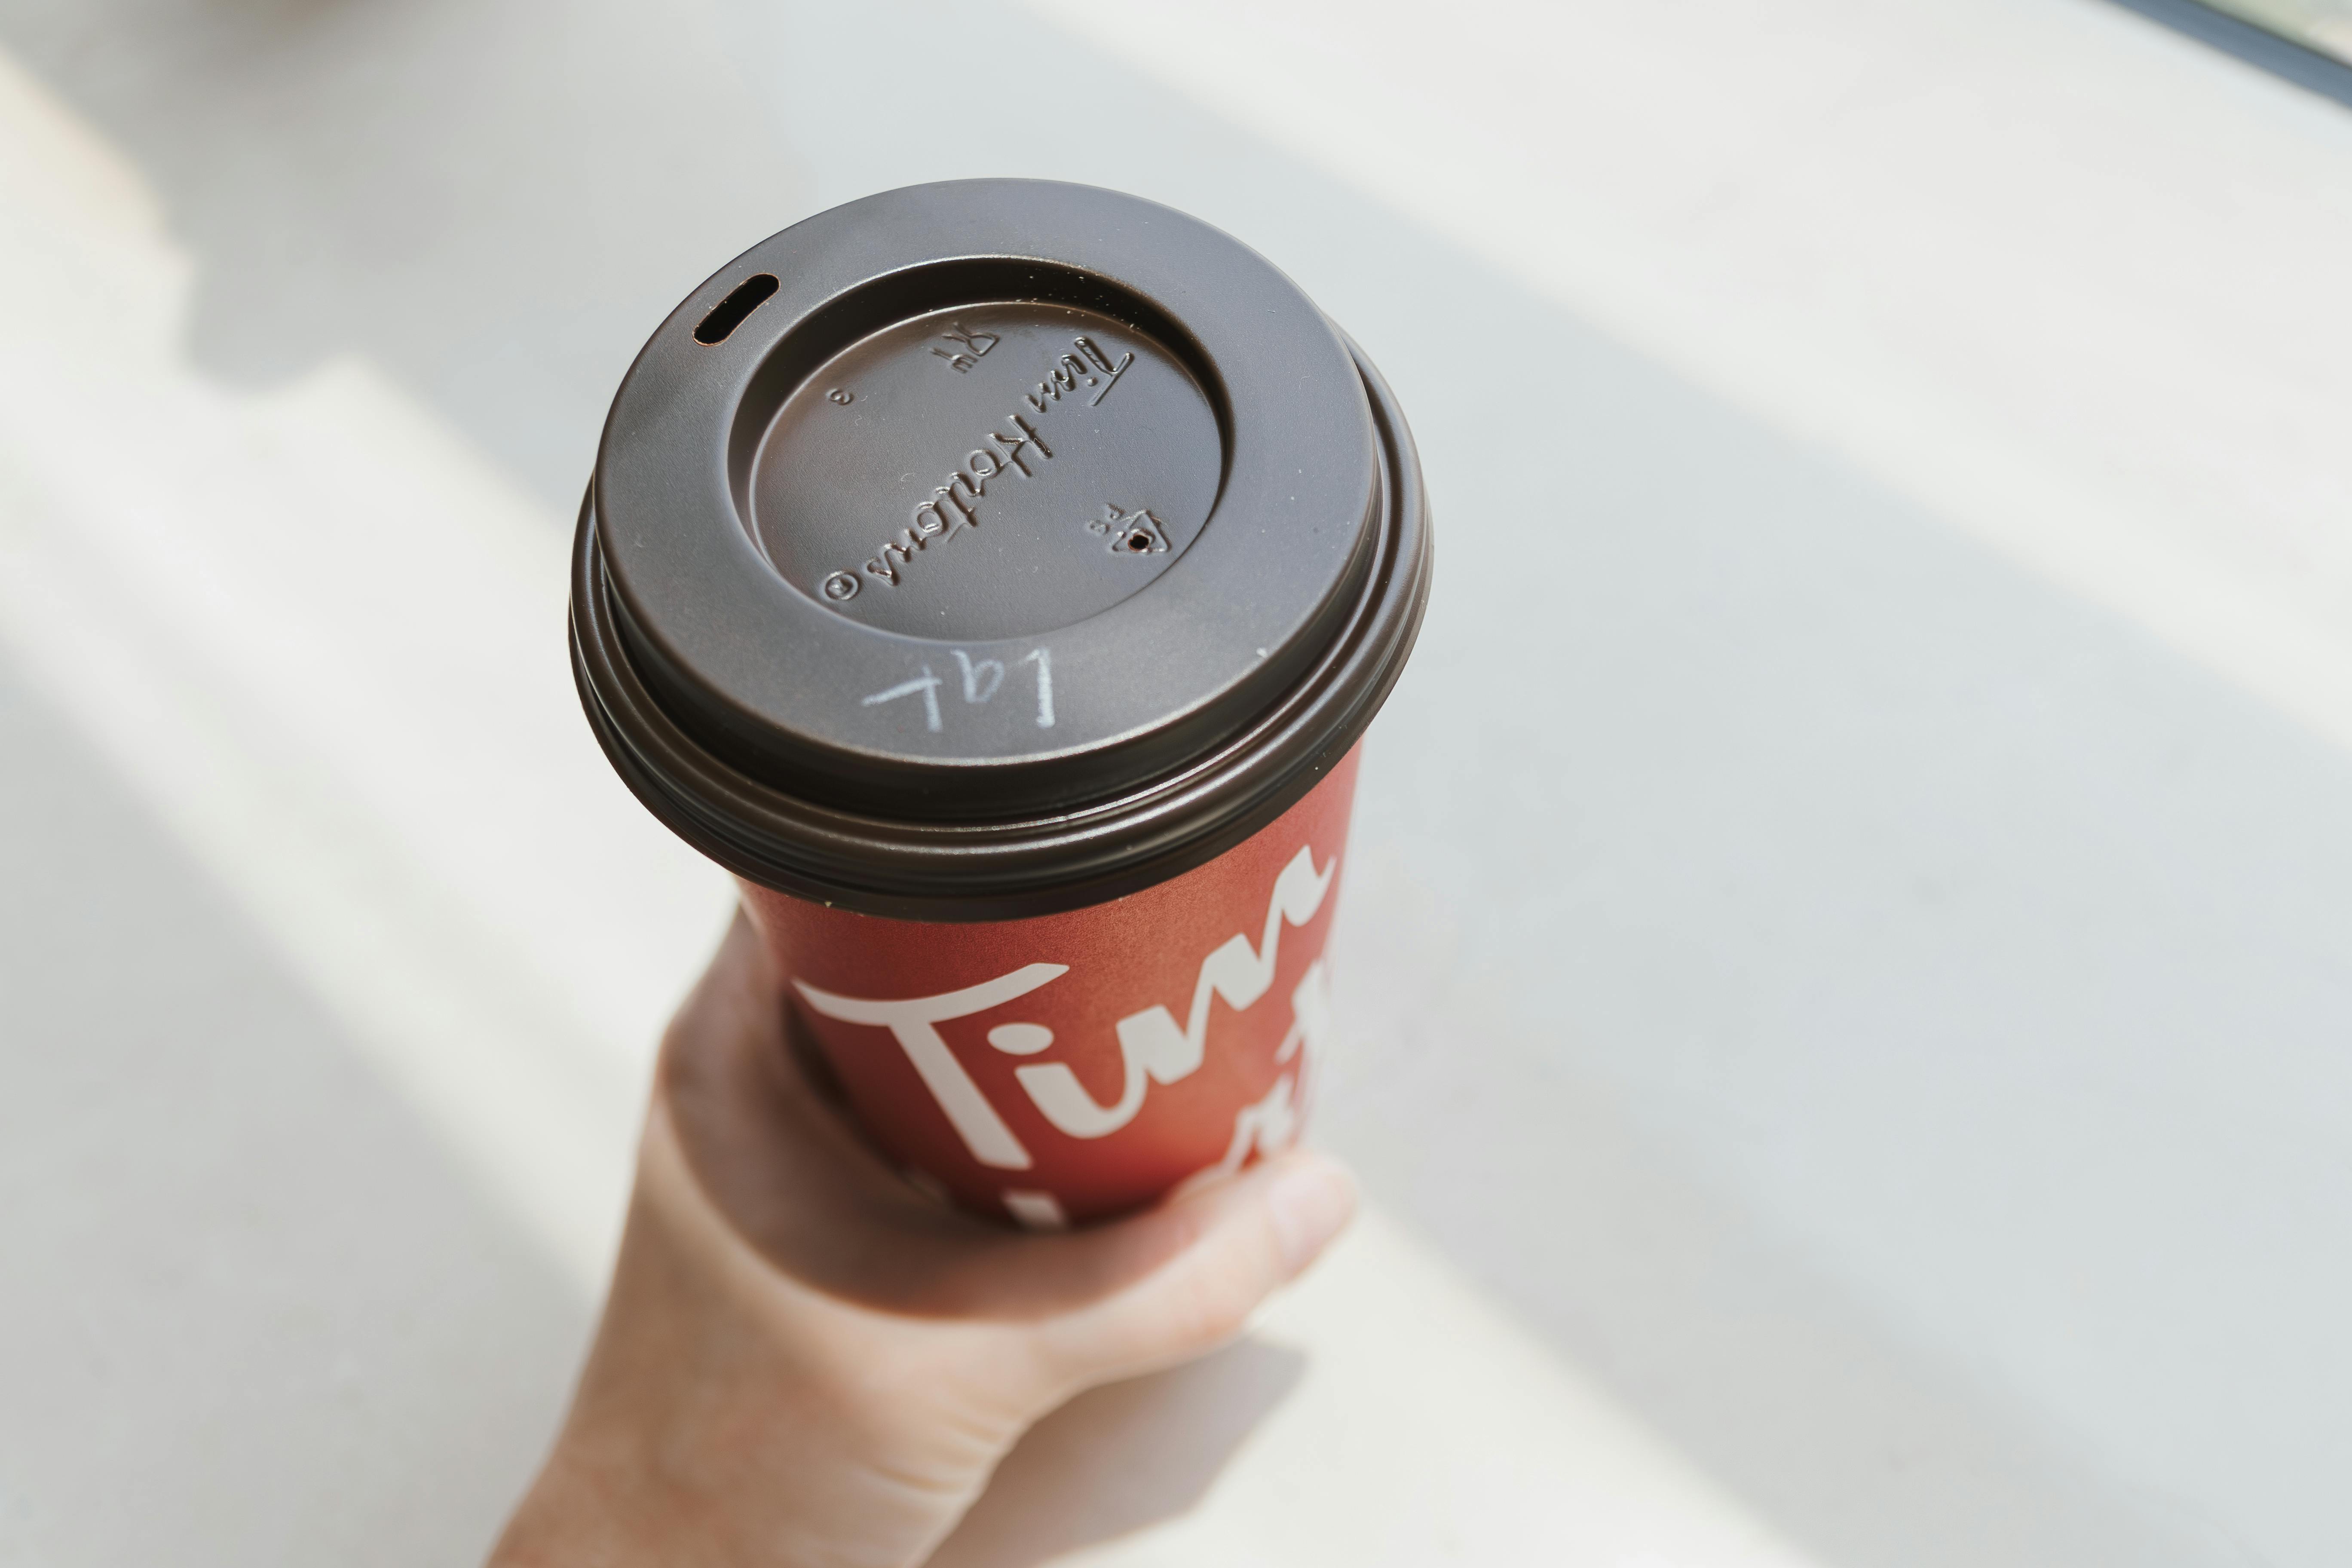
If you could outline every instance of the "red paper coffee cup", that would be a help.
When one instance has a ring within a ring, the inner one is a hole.
[[[949,925],[866,916],[747,884],[746,900],[761,932],[788,961],[803,1017],[866,1126],[920,1184],[942,1189],[966,1206],[1047,1228],[1138,1206],[1189,1182],[1211,1180],[1289,1145],[1303,1121],[1313,1065],[1328,1042],[1331,992],[1323,953],[1338,892],[1356,769],[1353,753],[1274,823],[1208,863],[1121,899],[1034,919]]]
[[[747,904],[789,979],[796,1026],[821,1048],[873,1140],[917,1182],[995,1217],[1052,1226],[1122,1212],[1276,1151],[1295,1138],[1330,1009],[1323,946],[1338,896],[1359,741],[1405,664],[1428,593],[1429,542],[1418,463],[1402,416],[1371,366],[1282,273],[1227,236],[1164,207],[1107,191],[1033,181],[972,181],[909,188],[838,207],[770,238],[712,278],[655,333],[615,396],[579,529],[571,622],[575,670],[591,722],[623,779],[666,824],[742,879]]]

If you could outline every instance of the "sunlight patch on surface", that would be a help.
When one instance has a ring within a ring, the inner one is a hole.
[[[1966,0],[1894,7],[1812,0],[1796,5],[1555,6],[1517,0],[1466,0],[1437,24],[1402,0],[1190,0],[1159,5],[1021,0],[1026,8],[1410,216],[1780,430],[1823,447],[2050,580],[2126,616],[2340,745],[2352,740],[2352,345],[2342,280],[2352,276],[2352,205],[2309,199],[2352,176],[2352,124],[2338,109],[2107,5]],[[1511,354],[1509,342],[1463,343],[1465,355]]]

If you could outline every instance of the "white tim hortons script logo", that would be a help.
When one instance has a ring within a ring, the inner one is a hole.
[[[1221,997],[1237,1012],[1253,1007],[1273,985],[1282,926],[1304,927],[1320,910],[1337,870],[1337,858],[1318,871],[1309,848],[1302,847],[1276,878],[1258,943],[1237,932],[1202,960],[1185,1022],[1181,1026],[1167,1007],[1158,1005],[1120,1019],[1115,1026],[1125,1072],[1120,1093],[1108,1105],[1095,1100],[1069,1066],[1058,1061],[1022,1065],[1013,1075],[1039,1112],[1061,1133],[1081,1140],[1099,1139],[1123,1128],[1139,1113],[1150,1083],[1173,1084],[1196,1071],[1204,1059],[1213,999]],[[831,1019],[888,1028],[976,1161],[992,1168],[1015,1171],[1032,1169],[1034,1158],[955,1057],[935,1026],[983,1012],[1043,987],[1067,973],[1067,965],[1037,962],[980,984],[933,996],[885,1000],[844,997],[795,979],[794,986],[810,1008]],[[1297,1127],[1298,1070],[1293,1068],[1264,1100],[1241,1110],[1226,1158],[1192,1179],[1197,1182],[1241,1167],[1253,1151],[1272,1152],[1286,1144]],[[1287,1063],[1301,1048],[1319,1054],[1328,1026],[1328,982],[1318,958],[1293,994],[1294,1023],[1276,1058]],[[989,1030],[990,1044],[1006,1054],[1027,1057],[1051,1048],[1055,1037],[1042,1024],[1002,1024]],[[1049,1224],[1057,1209],[1049,1194],[1019,1193],[1013,1211],[1027,1224]]]

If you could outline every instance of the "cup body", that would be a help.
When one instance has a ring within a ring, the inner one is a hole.
[[[1138,893],[1074,910],[1029,919],[944,924],[868,916],[743,882],[744,902],[788,979],[795,1023],[818,1047],[875,1142],[912,1181],[974,1212],[1044,1229],[1117,1215],[1192,1184],[1211,1182],[1288,1146],[1300,1133],[1317,1061],[1329,1045],[1330,984],[1325,950],[1337,905],[1359,755],[1354,751],[1278,819],[1214,859]]]

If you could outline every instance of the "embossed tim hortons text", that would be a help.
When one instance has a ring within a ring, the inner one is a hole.
[[[978,508],[990,482],[1011,473],[1032,478],[1027,453],[1050,460],[1055,453],[1023,414],[1009,416],[1017,436],[992,432],[932,494],[931,499],[914,507],[909,524],[856,571],[835,571],[818,587],[823,599],[840,605],[856,597],[869,580],[895,589],[902,584],[904,569],[927,547],[979,525]],[[1046,414],[1068,395],[1089,389],[1088,406],[1099,405],[1136,361],[1132,350],[1114,360],[1090,337],[1080,334],[1024,400],[1034,413]],[[954,322],[942,338],[960,346],[954,352],[934,345],[930,350],[958,374],[967,374],[1003,340],[995,333],[968,330]],[[1167,551],[1165,533],[1147,512],[1139,518],[1111,518],[1121,525],[1110,548],[1127,553],[1159,553]],[[1132,542],[1144,539],[1141,550]]]
[[[1034,410],[1042,413],[1081,386],[1098,388],[1088,401],[1089,406],[1099,405],[1135,361],[1133,351],[1124,353],[1116,363],[1088,337],[1081,335],[1073,340],[1078,353],[1065,353],[1055,361],[1048,375],[1024,399]]]
[[[932,493],[932,499],[914,507],[910,523],[861,566],[865,576],[895,588],[916,554],[966,530],[978,528],[978,507],[991,482],[1015,474],[1024,479],[1035,476],[1031,460],[1050,460],[1055,453],[1022,415],[1008,416],[1016,435],[992,431]],[[854,598],[863,586],[858,576],[845,570],[828,574],[820,587],[824,599],[841,604]]]

